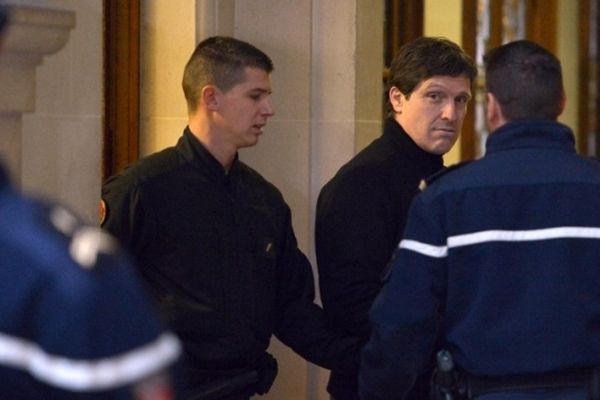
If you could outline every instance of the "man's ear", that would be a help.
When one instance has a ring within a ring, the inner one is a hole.
[[[212,110],[216,110],[219,105],[219,91],[215,86],[211,85],[206,85],[201,90],[201,94],[200,98],[202,103],[207,109]]]
[[[397,87],[393,86],[389,90],[388,94],[390,103],[394,112],[398,114],[402,113],[402,108],[404,107],[405,99],[405,97],[403,93]]]
[[[567,99],[564,90],[561,92],[561,96],[559,106],[558,115],[561,115],[563,112],[566,106]]]
[[[487,100],[486,117],[489,131],[492,132],[507,122],[503,114],[500,104],[497,99],[492,93],[489,92],[486,94]]]

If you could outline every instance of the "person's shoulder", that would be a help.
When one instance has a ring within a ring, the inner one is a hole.
[[[25,260],[40,269],[48,269],[48,273],[65,273],[71,270],[92,269],[98,266],[98,254],[103,253],[109,255],[118,254],[120,250],[116,240],[99,228],[85,222],[75,214],[62,205],[30,197],[15,194],[9,201],[5,201],[0,209],[0,219],[4,222],[0,228],[0,241],[5,248],[10,248],[16,262]]]
[[[401,160],[392,149],[387,148],[382,149],[381,138],[377,139],[364,149],[340,167],[333,177],[325,183],[321,191],[324,195],[329,194],[340,194],[344,196],[351,195],[352,193],[369,192],[388,185],[390,181],[398,177],[402,168],[398,161]]]
[[[582,159],[584,167],[587,171],[581,173],[590,177],[594,176],[596,181],[600,179],[600,158],[597,156],[577,156]]]
[[[130,258],[122,249],[117,240],[97,226],[89,224],[63,206],[34,199],[25,199],[15,203],[11,210],[4,210],[0,216],[8,224],[0,229],[0,251],[3,255],[4,277],[11,276],[14,287],[19,287],[23,294],[29,296],[33,290],[50,301],[64,302],[74,308],[68,312],[80,310],[87,312],[92,300],[99,295],[116,305],[136,297],[135,293],[139,288]],[[13,216],[7,216],[5,211],[11,212]]]
[[[439,171],[428,177],[421,180],[419,184],[419,188],[422,193],[431,187],[437,186],[439,187],[449,182],[449,181],[457,176],[459,172],[464,172],[466,166],[470,165],[474,160],[468,160],[451,165],[443,168]]]
[[[596,156],[590,156],[586,158],[588,159],[587,160],[593,164],[595,166],[600,167],[600,158],[599,158]]]
[[[2,257],[2,279],[0,283],[0,293],[3,300],[1,310],[11,322],[6,332],[16,339],[22,358],[14,367],[28,371],[30,352],[26,351],[31,346],[35,351],[35,356],[44,355],[42,363],[36,363],[37,379],[54,387],[70,388],[70,380],[46,380],[55,374],[50,361],[57,357],[82,361],[70,363],[67,369],[78,372],[77,377],[93,375],[94,360],[118,356],[122,360],[145,349],[161,347],[158,336],[162,331],[128,257],[120,249],[115,239],[95,226],[90,225],[63,206],[13,193],[0,197],[0,253]],[[144,367],[156,373],[171,362],[179,350],[172,348],[166,357],[153,350],[153,361]],[[144,377],[124,374],[117,379],[120,387]],[[99,381],[89,379],[90,387]],[[124,371],[128,363],[121,363]]]
[[[133,185],[142,183],[146,181],[158,178],[169,174],[180,167],[182,163],[181,159],[175,147],[170,147],[162,150],[139,159],[126,167],[121,171],[107,179],[103,186],[108,187],[116,185]]]
[[[392,170],[397,167],[399,162],[402,163],[404,160],[401,153],[396,147],[385,141],[381,137],[376,139],[358,153],[340,168],[337,175],[344,176],[357,179],[372,178],[374,173],[378,174],[385,173]]]

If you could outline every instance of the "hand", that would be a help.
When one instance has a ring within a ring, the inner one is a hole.
[[[254,385],[254,389],[257,394],[262,395],[268,392],[272,385],[278,372],[278,364],[276,359],[265,351],[258,361],[256,368],[258,375],[258,380]]]

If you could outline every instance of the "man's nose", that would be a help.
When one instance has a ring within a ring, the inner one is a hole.
[[[272,116],[275,114],[275,109],[271,100],[270,99],[266,99],[262,107],[262,114],[265,116],[271,117]]]
[[[457,108],[456,104],[452,101],[448,101],[444,106],[442,112],[442,118],[446,120],[452,121],[456,120],[457,116]]]

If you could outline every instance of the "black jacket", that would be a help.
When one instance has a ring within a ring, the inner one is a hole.
[[[358,364],[356,340],[337,340],[327,327],[321,310],[314,302],[314,282],[310,264],[298,247],[292,228],[290,210],[279,191],[251,168],[236,159],[228,174],[187,128],[177,145],[147,157],[106,182],[103,188],[103,198],[107,207],[107,217],[103,226],[121,240],[135,256],[140,272],[171,326],[182,340],[188,371],[206,380],[217,379],[221,370],[225,376],[230,371],[255,367],[267,348],[272,334],[308,360],[326,368],[341,368]]]
[[[418,191],[419,181],[443,168],[442,157],[428,153],[417,146],[394,119],[388,119],[385,123],[383,135],[374,141],[340,169],[336,175],[323,187],[318,200],[315,238],[321,296],[326,315],[338,333],[358,337],[364,342],[369,338],[368,310],[382,286],[382,277],[393,252],[401,239],[410,203]],[[327,390],[337,399],[357,399],[357,371],[347,373],[333,369]]]

